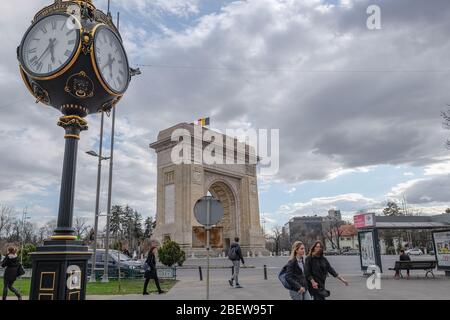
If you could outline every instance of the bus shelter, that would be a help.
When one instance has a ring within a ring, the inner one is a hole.
[[[450,276],[450,214],[445,214],[433,216],[377,216],[373,213],[354,215],[354,222],[355,226],[358,230],[358,238],[360,258],[361,270],[366,274],[368,269],[377,266],[382,274],[383,270],[379,237],[379,230],[427,230],[431,231],[434,250],[434,254],[438,269],[445,271],[446,275]]]

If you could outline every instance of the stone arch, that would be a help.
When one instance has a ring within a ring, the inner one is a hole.
[[[213,252],[220,253],[227,248],[228,242],[232,242],[238,235],[244,254],[249,251],[255,252],[264,251],[264,239],[260,223],[258,193],[256,181],[256,163],[244,163],[207,164],[199,161],[198,156],[208,144],[206,140],[202,142],[200,138],[208,129],[185,123],[181,123],[164,130],[158,134],[158,140],[149,146],[157,152],[157,203],[156,226],[154,234],[155,239],[161,241],[168,237],[179,243],[182,248],[192,255],[203,255],[206,236],[205,230],[196,220],[192,210],[196,202],[209,192],[224,203],[225,217],[217,226],[223,228],[223,232],[219,228],[210,231],[216,241],[212,246]],[[179,164],[172,161],[172,155],[173,147],[178,144],[172,141],[172,133],[179,129],[183,129],[183,146],[191,148],[191,162]],[[227,160],[247,159],[250,154],[248,148],[237,148],[242,145],[236,138],[223,136],[224,141],[234,140],[234,145],[224,144],[223,154],[227,156]]]
[[[226,181],[222,179],[217,179],[212,182],[206,187],[207,192],[209,191],[213,196],[221,201],[224,207],[224,216],[220,222],[215,226],[223,228],[223,239],[224,249],[228,249],[230,244],[233,240],[239,234],[238,230],[239,220],[238,207],[238,203],[237,198],[232,186]]]

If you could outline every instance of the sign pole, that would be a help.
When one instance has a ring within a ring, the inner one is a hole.
[[[210,276],[209,278],[210,268],[209,252],[210,250],[210,209],[211,203],[210,198],[208,198],[207,203],[207,214],[206,216],[207,220],[206,231],[206,239],[207,259],[207,295],[206,299],[209,300],[209,294]]]

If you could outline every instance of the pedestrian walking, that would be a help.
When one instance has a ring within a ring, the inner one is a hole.
[[[165,292],[160,288],[159,278],[158,280],[156,264],[156,259],[155,255],[157,248],[156,246],[152,246],[149,252],[146,260],[145,265],[146,270],[144,275],[145,279],[143,293],[143,295],[148,295],[147,288],[150,280],[153,279],[158,290],[159,295]]]
[[[308,288],[311,295],[313,296],[314,300],[323,300],[330,295],[330,291],[325,289],[325,284],[326,278],[328,273],[334,277],[340,280],[343,284],[347,286],[348,282],[342,277],[338,275],[338,274],[323,255],[323,245],[321,241],[316,241],[311,248],[305,264],[305,275],[308,282]]]
[[[12,291],[16,296],[18,300],[22,300],[22,297],[17,289],[13,287],[14,282],[16,281],[17,277],[23,274],[23,268],[20,263],[17,256],[17,249],[13,247],[8,247],[7,254],[4,259],[1,265],[5,269],[4,274],[3,300],[7,300],[8,289]]]
[[[293,244],[289,261],[286,266],[286,280],[291,288],[289,291],[292,300],[312,300],[312,299],[308,291],[307,281],[304,273],[305,269],[305,248],[304,244],[300,241],[295,241]]]
[[[242,288],[242,287],[239,282],[238,278],[240,269],[240,263],[242,260],[242,264],[245,265],[240,245],[239,244],[239,239],[237,236],[234,243],[230,246],[228,257],[232,262],[233,264],[233,272],[232,277],[229,281],[229,285],[233,287],[233,283],[235,283],[234,288]]]

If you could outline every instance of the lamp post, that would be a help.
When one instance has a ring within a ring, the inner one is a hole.
[[[96,195],[95,215],[94,234],[93,256],[92,261],[90,282],[96,282],[96,277],[95,273],[96,265],[96,255],[98,227],[98,221],[100,212],[99,211],[99,206],[101,174],[101,164],[103,160],[108,160],[110,157],[103,157],[102,154],[103,138],[104,116],[104,112],[102,109],[101,114],[101,121],[100,136],[99,151],[99,155],[94,151],[90,151],[86,152],[87,154],[98,158],[97,186]]]
[[[28,213],[27,212],[27,208],[25,208],[23,212],[22,221],[22,233],[21,250],[21,255],[20,260],[22,265],[23,263],[23,253],[25,238],[25,226],[26,220],[30,219],[30,217],[27,217]]]

